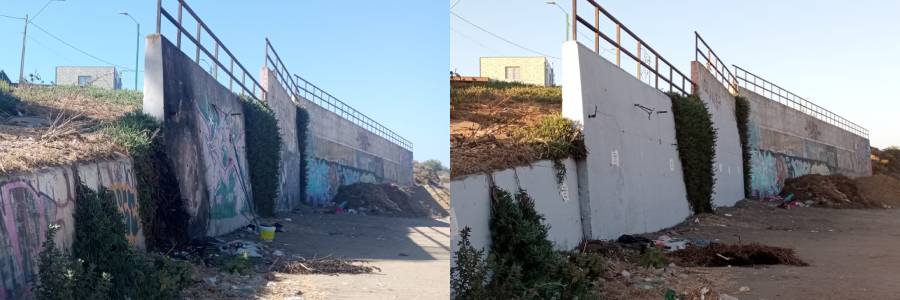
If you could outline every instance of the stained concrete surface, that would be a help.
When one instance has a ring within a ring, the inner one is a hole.
[[[371,274],[353,275],[303,275],[279,274],[259,297],[266,299],[281,299],[300,291],[305,299],[449,299],[450,250],[450,235],[449,218],[436,219],[424,218],[396,218],[354,215],[288,214],[293,222],[280,222],[286,226],[287,232],[277,234],[272,247],[284,247],[286,252],[308,258],[329,256],[349,259],[368,260],[367,264],[382,269]]]

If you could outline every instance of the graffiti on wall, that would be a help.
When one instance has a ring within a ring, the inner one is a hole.
[[[205,98],[195,101],[199,121],[200,138],[205,150],[203,154],[207,183],[209,187],[209,218],[213,220],[230,219],[247,212],[249,208],[249,191],[247,187],[247,178],[244,173],[245,168],[241,164],[238,145],[243,144],[243,131],[236,127],[229,118],[243,118],[240,114],[235,115],[221,109],[218,105],[211,103]]]
[[[788,156],[783,154],[762,150],[755,149],[751,151],[751,186],[752,196],[757,197],[765,197],[777,195],[783,186],[786,179],[797,177],[809,174],[816,174],[827,175],[831,174],[831,168],[826,164],[821,162]]]
[[[358,182],[375,183],[380,180],[373,173],[312,157],[307,157],[308,167],[307,200],[310,204],[319,205],[330,202],[337,193],[339,187],[345,185],[350,185]]]
[[[113,183],[107,187],[114,196],[118,208],[124,219],[125,229],[126,227],[125,234],[127,239],[131,245],[135,245],[142,243],[143,235],[141,228],[138,204],[135,188],[129,184],[121,183]]]

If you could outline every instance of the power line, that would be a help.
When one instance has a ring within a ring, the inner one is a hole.
[[[482,31],[491,35],[510,44],[527,51],[535,54],[555,59],[559,60],[560,58],[553,56],[534,50],[511,41],[482,27],[464,18],[452,11],[449,11],[452,15]]]
[[[458,3],[462,1],[460,0],[456,0],[451,6],[450,8],[451,10],[458,4],[460,4]]]
[[[32,22],[28,22],[49,36],[64,44],[73,49],[83,54],[108,65],[114,66],[123,70],[130,70],[130,69],[111,62],[107,61],[89,53],[69,43],[54,35],[37,24]]]
[[[23,20],[26,19],[21,17],[17,17],[6,15],[4,15],[0,14],[0,17],[3,17],[13,19]]]
[[[33,16],[31,19],[32,20],[36,19],[49,5],[52,2],[56,0],[48,0],[44,6],[35,14]]]

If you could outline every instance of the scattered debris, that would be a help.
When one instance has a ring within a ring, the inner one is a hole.
[[[366,262],[358,260],[344,260],[333,258],[309,259],[301,259],[280,263],[276,269],[280,272],[292,274],[361,274],[372,273],[375,271],[381,272],[380,268],[373,266],[365,266],[357,264]]]
[[[334,213],[344,213],[351,209],[361,214],[369,214],[385,216],[416,217],[430,216],[430,211],[424,204],[417,201],[413,201],[408,193],[397,186],[393,184],[384,184],[362,183],[363,182],[345,186],[341,186],[332,203],[337,203],[334,208]]]
[[[736,245],[730,245],[717,243],[713,243],[706,247],[698,247],[691,245],[684,249],[670,253],[668,256],[679,263],[679,265],[712,267],[735,266],[772,265],[779,264],[801,266],[807,266],[808,264],[795,256],[794,249],[762,245],[756,243]]]
[[[654,241],[654,245],[663,249],[667,251],[667,252],[671,252],[683,249],[687,247],[689,241],[684,239],[670,237],[669,235],[662,235]]]
[[[825,175],[812,174],[794,178],[786,179],[780,195],[784,197],[785,206],[802,206],[806,204],[806,201],[812,201],[813,205],[821,207],[840,208],[856,208],[877,207],[867,202],[865,198],[861,195],[857,186],[852,179],[842,175]]]

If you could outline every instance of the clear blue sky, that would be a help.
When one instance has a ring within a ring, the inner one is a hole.
[[[269,37],[289,69],[415,143],[414,157],[418,160],[438,159],[449,167],[449,109],[448,62],[449,52],[447,3],[440,1],[401,0],[397,1],[302,1],[284,0],[252,1],[222,0],[192,0],[188,2],[213,31],[247,68],[257,76],[264,60],[264,38]],[[33,21],[52,34],[101,59],[133,70],[136,32],[134,23],[118,12],[127,10],[141,23],[142,36],[156,29],[156,1],[85,0],[68,0],[52,3]],[[54,80],[56,65],[106,65],[65,45],[31,26],[27,48],[25,74],[37,72],[48,82]],[[0,16],[0,68],[15,80],[18,76],[23,21]],[[35,13],[46,4],[46,0],[2,0],[0,14],[18,17]],[[134,72],[123,75],[123,87],[134,88]],[[175,11],[177,1],[165,0],[164,5]],[[143,39],[141,39],[141,57],[139,70],[143,70]]]
[[[698,1],[655,1],[597,0],[611,13],[686,74],[690,74],[690,62],[694,57],[694,30],[698,31],[726,63],[740,66],[869,129],[872,146],[900,145],[900,90],[897,79],[900,71],[900,1]],[[563,11],[540,0],[460,0],[452,10],[469,21],[522,46],[551,56],[560,57],[561,44],[566,37]],[[451,15],[451,68],[464,75],[478,75],[478,56],[535,55],[481,31]],[[571,9],[571,1],[558,1],[567,12]],[[582,17],[593,21],[593,11],[585,11]],[[558,67],[559,61],[551,58],[551,62]],[[584,43],[593,44],[578,37]]]

